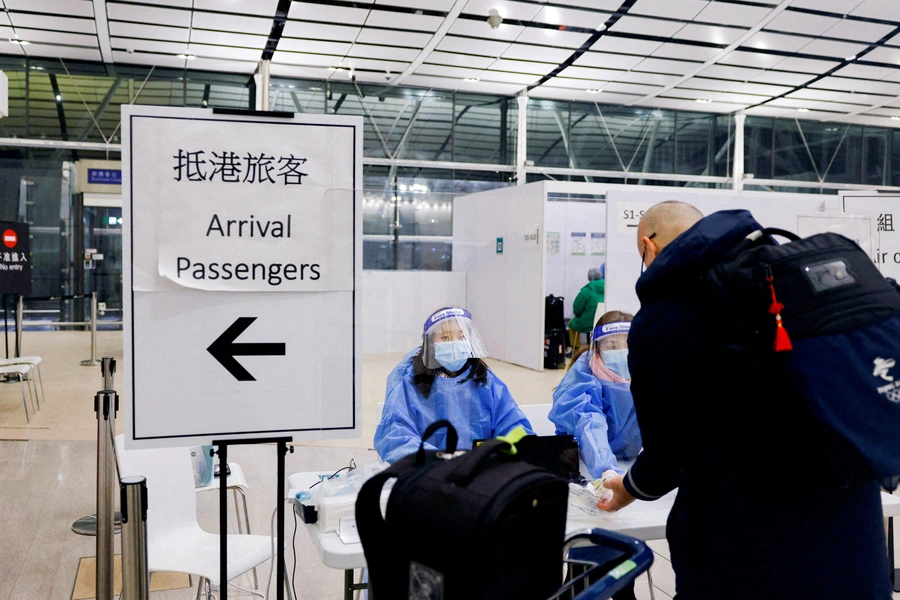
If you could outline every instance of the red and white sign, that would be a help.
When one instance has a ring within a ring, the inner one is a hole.
[[[14,248],[17,244],[18,240],[17,235],[12,229],[8,229],[3,232],[2,236],[2,240],[4,245],[9,248]]]

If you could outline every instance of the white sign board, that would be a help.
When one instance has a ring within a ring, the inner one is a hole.
[[[356,323],[356,292],[361,270],[361,208],[356,190],[361,184],[362,118],[297,114],[294,118],[216,114],[211,110],[123,105],[123,219],[125,306],[125,367],[128,380],[124,388],[127,443],[132,447],[208,444],[217,439],[350,437],[359,433],[360,355]]]
[[[875,226],[877,237],[877,247],[872,255],[875,263],[884,276],[900,280],[900,194],[894,193],[859,192],[841,192],[840,197],[843,210],[848,213],[869,213],[875,221]]]

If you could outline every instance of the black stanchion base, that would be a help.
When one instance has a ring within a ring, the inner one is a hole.
[[[77,534],[88,536],[96,536],[97,532],[97,528],[96,515],[89,515],[75,521],[72,526],[72,531]],[[114,532],[119,533],[121,529],[122,519],[121,512],[116,511],[114,517],[115,519]]]

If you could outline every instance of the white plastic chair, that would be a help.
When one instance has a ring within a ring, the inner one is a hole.
[[[528,419],[535,433],[540,436],[548,436],[555,435],[556,426],[548,417],[552,404],[546,404],[518,405]]]
[[[17,357],[0,359],[0,366],[19,365],[31,365],[34,371],[37,375],[37,379],[40,384],[40,394],[37,401],[38,409],[40,406],[40,399],[45,399],[45,397],[40,368],[40,364],[43,359],[39,356],[25,356],[23,357]],[[37,397],[37,382],[34,382],[35,394]],[[34,377],[34,373],[31,373],[32,377]]]
[[[26,386],[28,389],[28,395],[34,403],[31,386],[27,382],[29,381],[28,374],[32,371],[32,367],[26,364],[10,365],[0,366],[0,375],[4,376],[9,375],[17,376],[22,388],[22,396],[26,417],[26,423],[30,423],[30,419],[28,409],[28,403],[26,399]],[[36,386],[34,393],[36,393]],[[31,381],[33,382],[33,377]]]
[[[246,494],[249,488],[239,463],[228,462],[228,466],[231,474],[227,476],[226,485],[228,489],[232,490],[235,511],[235,515],[238,527],[239,534],[251,534],[251,532]],[[210,491],[219,491],[219,479],[215,477],[209,485],[195,488],[196,493]],[[254,589],[258,589],[258,578],[256,566],[252,570]],[[241,502],[237,501],[240,496]],[[243,521],[241,517],[243,513]]]
[[[207,585],[215,590],[222,584],[219,569],[219,535],[203,531],[197,522],[193,472],[188,448],[172,448],[137,450],[124,450],[124,436],[116,436],[116,446],[120,477],[143,476],[147,479],[148,497],[147,523],[148,567],[150,572],[166,571],[199,575],[201,591]],[[229,534],[227,539],[228,549],[228,574],[233,578],[273,558],[271,536]]]

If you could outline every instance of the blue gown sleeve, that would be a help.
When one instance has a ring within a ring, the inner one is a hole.
[[[505,435],[518,425],[522,426],[529,435],[535,434],[529,421],[517,404],[506,386],[501,380],[492,373],[488,371],[488,384],[493,397],[492,426],[495,436]]]
[[[392,463],[418,450],[422,440],[410,400],[421,401],[414,386],[409,379],[404,378],[397,381],[396,385],[388,392],[381,418],[375,432],[374,443],[375,448],[382,460]],[[428,450],[437,450],[435,446],[426,442],[423,447]]]
[[[553,394],[553,404],[548,417],[556,426],[557,433],[574,435],[579,444],[580,456],[592,478],[599,479],[604,471],[612,469],[621,474],[625,471],[620,469],[609,443],[608,423],[603,408],[603,394],[601,385],[593,374],[585,371],[587,367],[587,360],[581,357],[566,375]]]

